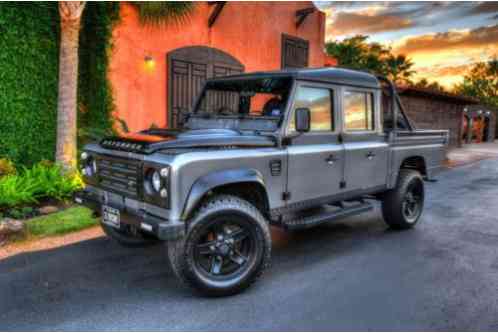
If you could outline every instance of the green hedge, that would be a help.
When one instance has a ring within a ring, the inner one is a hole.
[[[17,164],[31,165],[44,159],[53,160],[55,152],[59,45],[59,17],[57,3],[12,3],[0,2],[0,157],[10,158]],[[87,3],[83,16],[80,44],[80,76],[79,80],[80,142],[86,140],[90,129],[107,131],[111,128],[112,96],[107,78],[108,52],[111,40],[112,26],[119,16],[119,3]]]
[[[111,86],[107,76],[110,50],[112,46],[112,28],[119,19],[119,3],[115,2],[105,3],[87,2],[83,15],[82,28],[80,36],[79,59],[79,115],[78,119],[79,135],[79,145],[83,144],[111,131],[113,122],[112,113],[114,106]]]
[[[53,4],[41,3],[31,3],[23,4],[2,2],[0,6],[0,157],[9,157],[17,163],[30,164],[45,158],[53,158],[55,146],[55,141],[57,98],[59,23],[57,7]]]

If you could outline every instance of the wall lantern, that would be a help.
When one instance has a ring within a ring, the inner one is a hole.
[[[468,111],[467,107],[466,109],[465,107],[463,110],[464,113],[467,113]]]
[[[486,114],[488,116],[492,113],[489,111],[487,111]]]
[[[483,111],[481,109],[480,111],[479,109],[478,114],[481,115]]]
[[[148,55],[144,57],[144,68],[147,72],[151,72],[154,71],[156,64],[155,60],[152,56]]]

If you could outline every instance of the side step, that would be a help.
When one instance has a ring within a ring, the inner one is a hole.
[[[307,229],[332,220],[359,214],[365,212],[372,210],[373,208],[372,204],[365,202],[361,202],[361,203],[348,206],[342,204],[338,206],[326,205],[325,208],[318,212],[310,215],[306,215],[302,214],[301,216],[294,216],[287,220],[285,218],[279,223],[284,229],[290,230]],[[333,206],[337,209],[332,209]]]

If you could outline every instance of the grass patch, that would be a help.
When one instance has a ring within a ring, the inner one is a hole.
[[[75,206],[56,213],[34,218],[26,221],[26,227],[29,235],[32,236],[41,237],[55,235],[59,235],[80,230],[98,224],[98,220],[92,216],[92,212],[87,208],[79,206]]]

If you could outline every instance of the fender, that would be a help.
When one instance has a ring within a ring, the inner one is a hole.
[[[226,170],[214,172],[201,177],[193,184],[183,209],[181,217],[182,220],[186,220],[187,218],[205,194],[216,187],[230,184],[251,182],[260,184],[266,189],[265,183],[263,177],[259,171],[254,169],[233,169],[229,170]]]
[[[423,155],[412,155],[412,152],[407,150],[402,154],[395,157],[391,163],[394,167],[392,170],[388,180],[388,188],[391,189],[395,187],[397,182],[399,171],[402,167],[408,167],[415,170],[419,171],[426,181],[434,181],[433,174],[433,170],[429,167],[427,167],[427,157]]]

